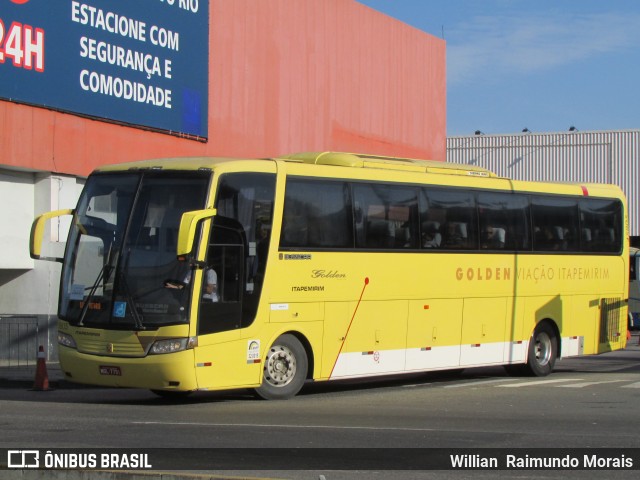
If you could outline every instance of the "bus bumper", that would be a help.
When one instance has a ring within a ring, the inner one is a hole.
[[[156,355],[149,355],[143,358],[130,358],[84,354],[79,352],[75,349],[59,345],[60,366],[66,380],[77,383],[110,387],[125,387],[172,391],[191,391],[197,389],[194,365],[194,354],[192,349],[179,352]]]

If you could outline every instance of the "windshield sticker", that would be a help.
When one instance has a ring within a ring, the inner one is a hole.
[[[69,296],[70,300],[83,300],[85,287],[81,284],[73,284],[71,287],[70,294]]]
[[[249,340],[247,350],[247,363],[250,364],[256,363],[260,363],[260,340]]]
[[[118,301],[114,303],[113,316],[116,317],[120,318],[124,318],[126,314],[126,302]]]
[[[167,314],[169,311],[169,304],[140,303],[136,303],[136,308],[144,314]]]

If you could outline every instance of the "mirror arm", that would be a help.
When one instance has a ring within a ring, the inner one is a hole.
[[[177,249],[177,255],[178,259],[183,261],[192,256],[196,240],[194,235],[199,224],[205,220],[213,217],[217,214],[217,209],[205,209],[207,210],[202,210],[187,212],[184,213],[181,218],[178,236]]]
[[[41,255],[42,251],[42,246],[46,222],[50,219],[66,215],[73,215],[75,212],[71,209],[65,209],[61,210],[58,210],[46,213],[39,216],[35,219],[32,225],[29,244],[30,248],[30,258],[50,261],[63,262],[63,258],[57,257],[49,257]]]

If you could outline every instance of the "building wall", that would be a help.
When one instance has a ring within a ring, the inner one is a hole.
[[[96,166],[157,157],[201,155],[243,157],[267,157],[297,152],[335,150],[445,160],[446,142],[445,42],[351,0],[296,1],[292,0],[210,0],[208,140],[203,142],[46,109],[0,100],[0,219],[5,233],[0,238],[0,331],[2,320],[33,316],[38,319],[39,341],[48,343],[50,355],[55,358],[54,328],[60,265],[28,258],[29,229],[34,216],[46,211],[73,207],[85,178]],[[67,225],[52,224],[46,235],[45,255],[62,256]]]
[[[205,143],[8,102],[0,100],[0,164],[40,170],[85,175],[98,165],[163,156],[203,155],[263,157],[303,151],[342,150],[444,160],[446,136],[445,73],[445,45],[443,41],[351,0],[298,1],[282,0],[210,0],[209,140]]]
[[[28,250],[24,248],[24,233],[30,229],[34,210],[34,188],[33,175],[22,172],[0,169],[0,212],[5,226],[0,237],[0,269],[26,269],[33,268],[35,262],[30,258]],[[19,203],[14,201],[20,199]]]
[[[489,169],[502,176],[519,180],[591,183],[611,183],[620,186],[627,196],[629,213],[630,233],[632,237],[640,237],[640,129],[619,131],[566,132],[534,134],[452,136],[447,139],[447,160],[451,162],[478,165]]]
[[[42,344],[52,359],[56,357],[55,325],[61,264],[55,262],[35,261],[29,257],[29,232],[35,213],[73,207],[85,180],[46,172],[38,173],[17,171],[0,167],[0,219],[4,225],[1,237],[4,246],[0,251],[0,337],[5,337],[4,342],[0,342],[0,364],[22,364],[35,361],[35,348]],[[65,226],[50,221],[45,232],[43,248],[43,255],[60,258],[64,252],[66,236]],[[11,337],[10,351],[3,350],[8,336]]]

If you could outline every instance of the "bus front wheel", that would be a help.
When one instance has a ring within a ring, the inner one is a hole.
[[[299,340],[294,335],[286,334],[279,337],[269,349],[264,360],[262,383],[260,387],[256,388],[256,392],[261,398],[269,400],[286,399],[293,397],[300,391],[306,379],[308,367],[308,361],[305,349]]]
[[[528,373],[534,376],[545,376],[550,374],[554,367],[557,355],[558,347],[558,339],[552,326],[548,322],[543,322],[538,325],[534,331],[529,345],[528,358],[526,366]]]

